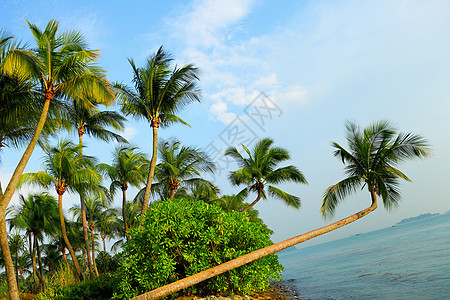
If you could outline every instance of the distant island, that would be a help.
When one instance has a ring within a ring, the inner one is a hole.
[[[425,213],[427,214],[422,214],[418,216],[414,217],[412,217],[405,219],[402,220],[395,225],[397,225],[411,222],[423,219],[438,215],[440,214],[438,213],[433,213],[435,214],[429,213]]]

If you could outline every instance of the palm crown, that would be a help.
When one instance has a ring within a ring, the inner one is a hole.
[[[243,146],[245,152],[247,153],[248,157],[243,157],[235,147],[228,148],[224,155],[229,155],[236,159],[240,169],[230,173],[229,179],[233,185],[248,185],[239,194],[247,195],[250,192],[256,192],[258,196],[256,200],[247,207],[244,211],[248,210],[262,198],[267,200],[267,195],[265,191],[266,186],[270,196],[281,199],[288,205],[297,208],[300,206],[300,197],[289,194],[272,185],[288,181],[299,183],[307,183],[302,173],[294,166],[290,165],[285,167],[277,168],[277,165],[282,162],[291,159],[286,149],[276,147],[272,147],[273,140],[266,138],[261,140],[257,143],[252,151]]]
[[[397,169],[397,165],[405,160],[413,158],[422,158],[430,155],[430,150],[426,140],[419,135],[408,133],[398,133],[388,121],[379,121],[362,130],[353,122],[347,122],[346,126],[349,151],[335,142],[331,145],[335,148],[334,155],[340,158],[345,165],[345,173],[349,176],[327,189],[324,194],[321,210],[322,215],[333,215],[339,202],[359,188],[366,186],[372,194],[372,202],[376,201],[376,196],[381,196],[385,208],[390,209],[396,207],[400,199],[399,179],[411,181],[404,173]]]

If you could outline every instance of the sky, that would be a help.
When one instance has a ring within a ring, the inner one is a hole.
[[[386,211],[381,204],[377,210],[355,223],[303,244],[307,246],[393,225],[402,219],[425,213],[443,213],[450,210],[449,170],[450,134],[450,1],[288,1],[260,0],[136,1],[42,1],[2,0],[0,4],[0,27],[24,42],[33,42],[25,19],[43,29],[51,18],[60,22],[60,31],[76,29],[82,32],[91,48],[101,50],[100,65],[107,71],[109,80],[131,85],[132,73],[128,58],[132,58],[139,67],[162,45],[172,54],[178,65],[192,63],[201,70],[202,101],[188,106],[179,115],[192,126],[175,125],[158,133],[163,140],[175,137],[184,144],[203,148],[217,163],[216,175],[204,177],[218,185],[223,195],[237,193],[242,187],[233,187],[227,180],[228,173],[236,169],[236,164],[222,154],[228,146],[252,145],[261,138],[271,137],[275,145],[287,149],[293,159],[283,165],[292,164],[302,171],[310,184],[281,184],[282,189],[301,198],[302,207],[296,210],[275,199],[259,202],[255,207],[264,221],[274,232],[271,240],[278,242],[322,226],[370,206],[370,195],[363,189],[347,199],[338,207],[334,218],[325,220],[320,215],[323,190],[344,178],[343,165],[333,154],[332,141],[345,146],[345,122],[351,120],[364,127],[377,120],[389,120],[400,131],[417,133],[427,138],[433,149],[432,158],[405,162],[400,167],[413,181],[401,183],[402,201],[394,211]],[[129,119],[122,135],[147,153],[151,153],[151,133],[148,123]],[[6,149],[1,153],[0,180],[5,187],[24,149]],[[86,137],[86,153],[96,156],[101,162],[111,163],[111,152],[116,144],[102,142]],[[36,149],[25,172],[39,171],[42,151]],[[74,194],[63,201],[66,208],[80,201]],[[24,188],[16,193],[28,194],[37,189]],[[115,202],[118,207],[121,201],[118,197]],[[131,198],[137,190],[130,190]]]

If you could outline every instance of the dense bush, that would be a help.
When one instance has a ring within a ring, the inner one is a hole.
[[[97,255],[96,259],[96,263],[97,269],[100,274],[109,273],[115,272],[118,267],[118,260],[117,256],[112,256],[108,253],[103,251]]]
[[[246,214],[236,212],[226,213],[217,206],[207,204],[202,201],[191,201],[183,199],[165,201],[152,205],[144,216],[139,219],[141,226],[130,230],[131,240],[124,245],[124,250],[118,271],[119,284],[115,299],[127,299],[199,272],[250,252],[272,244],[269,237],[270,231],[264,224],[257,222],[250,222]],[[277,255],[271,255],[198,284],[183,291],[185,293],[205,294],[210,293],[234,293],[247,294],[254,290],[262,290],[267,288],[269,279],[280,279],[280,274],[282,267],[278,262]]]

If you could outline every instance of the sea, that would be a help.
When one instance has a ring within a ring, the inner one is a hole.
[[[371,232],[358,234],[338,240],[303,248],[289,248],[278,253],[280,262],[285,268],[282,276],[286,284],[295,286],[301,299],[329,299],[450,299],[450,213],[446,213],[398,223],[394,226]]]

